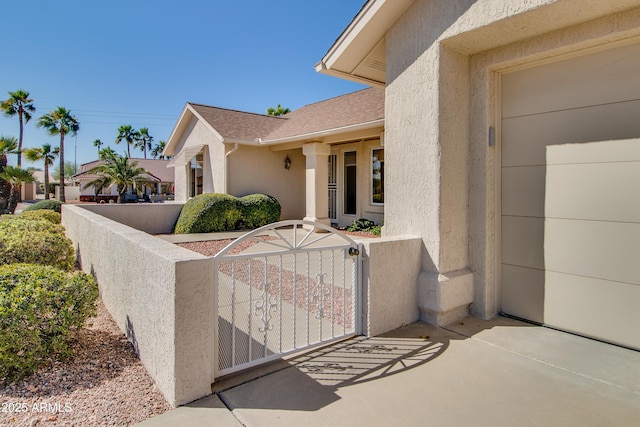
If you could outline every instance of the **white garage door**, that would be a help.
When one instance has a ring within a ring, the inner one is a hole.
[[[640,43],[611,49],[502,75],[501,258],[502,312],[584,335],[634,348],[640,349]]]

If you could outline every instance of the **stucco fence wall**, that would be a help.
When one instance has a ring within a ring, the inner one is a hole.
[[[215,337],[214,324],[213,259],[169,243],[147,233],[167,233],[171,231],[182,204],[150,204],[146,205],[63,205],[62,216],[67,235],[73,242],[82,269],[94,275],[99,283],[101,298],[117,324],[132,343],[145,367],[170,404],[174,406],[185,404],[211,393],[214,366],[213,341]],[[415,284],[420,270],[421,238],[411,237],[381,238],[364,242],[362,271],[364,335],[376,335],[419,319]]]

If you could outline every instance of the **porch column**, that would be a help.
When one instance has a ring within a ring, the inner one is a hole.
[[[303,145],[303,153],[306,158],[306,215],[303,220],[318,222],[326,225],[330,225],[330,220],[328,217],[328,157],[331,153],[331,149],[329,145],[318,142],[308,143]]]

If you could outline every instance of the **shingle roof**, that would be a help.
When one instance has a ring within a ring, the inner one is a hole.
[[[384,118],[384,89],[372,87],[305,106],[284,116],[287,120],[284,124],[261,138],[265,140],[270,140],[296,136],[370,122]]]
[[[188,104],[225,139],[251,141],[259,139],[266,141],[304,135],[317,132],[370,122],[384,118],[384,89],[378,88],[368,88],[356,92],[332,98],[302,107],[281,117],[276,117],[190,103]]]
[[[189,103],[190,106],[222,136],[227,139],[251,141],[265,134],[268,134],[283,123],[285,119],[277,117],[215,107],[198,104]]]

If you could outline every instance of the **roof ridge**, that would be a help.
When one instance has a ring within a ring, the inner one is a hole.
[[[192,105],[221,110],[246,114],[256,115],[257,116],[269,118],[282,119],[286,119],[285,117],[279,116],[273,116],[266,114],[252,112],[234,109],[215,106],[208,105],[204,104],[191,102],[187,102],[187,104]]]

